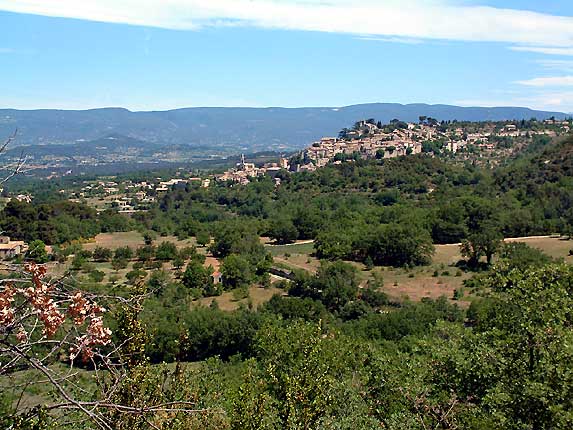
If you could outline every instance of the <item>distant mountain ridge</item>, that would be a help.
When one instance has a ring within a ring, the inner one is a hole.
[[[371,118],[385,122],[395,118],[406,121],[417,121],[419,116],[427,116],[442,120],[477,121],[496,120],[545,119],[553,116],[559,119],[571,116],[561,112],[540,111],[518,107],[463,107],[448,105],[373,103],[339,107],[285,108],[186,108],[164,111],[150,111],[134,112],[121,108],[106,108],[86,110],[28,110],[0,109],[0,137],[7,136],[18,128],[18,145],[45,144],[69,144],[81,141],[93,141],[112,134],[119,134],[130,138],[161,145],[183,144],[193,146],[210,145],[217,148],[239,151],[256,151],[270,149],[298,149],[321,137],[336,135],[340,129],[351,125],[360,119]]]

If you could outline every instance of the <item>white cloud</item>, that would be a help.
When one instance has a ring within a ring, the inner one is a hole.
[[[529,11],[465,5],[445,0],[424,1],[420,0],[387,1],[329,0],[80,0],[0,0],[0,10],[23,13],[165,28],[179,30],[196,29],[202,26],[221,25],[244,25],[266,28],[344,33],[375,36],[386,36],[402,38],[502,42],[521,45],[518,50],[547,50],[560,49],[566,52],[573,51],[573,17],[556,16]]]
[[[573,73],[573,60],[539,60],[536,62],[543,67],[550,70],[556,70],[567,73]]]
[[[509,48],[515,51],[531,52],[549,55],[568,56],[573,56],[573,47],[550,47],[544,46],[546,47],[536,46],[514,46]]]
[[[560,87],[573,86],[573,76],[560,76],[558,77],[542,77],[525,80],[516,81],[517,84],[536,87],[550,87],[548,86],[556,87]]]
[[[359,40],[389,43],[398,43],[414,45],[423,43],[425,42],[421,39],[410,38],[404,37],[381,37],[366,36],[358,37],[356,38]]]

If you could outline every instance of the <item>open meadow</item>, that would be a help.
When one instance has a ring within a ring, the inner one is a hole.
[[[412,268],[375,267],[368,271],[362,263],[351,262],[357,269],[361,288],[365,287],[375,276],[379,280],[383,280],[383,290],[391,299],[399,301],[407,300],[418,301],[425,297],[436,299],[441,296],[445,296],[453,302],[456,289],[460,294],[456,301],[465,308],[473,298],[463,290],[464,281],[472,277],[473,273],[462,270],[457,264],[463,259],[458,244],[436,245],[432,264]],[[313,243],[308,241],[286,245],[272,245],[267,242],[265,247],[273,256],[275,265],[293,270],[304,270],[312,274],[317,273],[321,263],[314,255]],[[248,294],[235,291],[224,292],[221,296],[201,298],[193,301],[191,306],[209,306],[215,300],[219,308],[226,311],[231,311],[243,306],[257,307],[269,300],[275,294],[285,294],[283,290],[271,286],[266,288],[254,284],[248,290]],[[537,248],[553,258],[573,264],[573,257],[568,254],[573,246],[573,241],[547,236],[506,239],[506,242],[522,242],[532,247]],[[120,247],[127,246],[136,249],[144,245],[144,238],[140,232],[103,233],[82,244],[83,249],[92,251],[97,247],[104,247],[114,250]],[[114,269],[110,262],[90,262],[90,267],[105,274],[101,283],[110,283],[119,288],[127,283],[127,274],[134,270],[135,261],[130,261],[126,268]],[[174,236],[156,237],[154,243],[171,242],[179,249],[196,245],[195,238],[180,240]],[[55,276],[61,276],[68,272],[71,266],[71,258],[64,263],[48,263],[49,271]],[[208,254],[207,249],[200,246],[196,251],[206,256],[204,265],[213,267],[215,272],[220,271],[220,261]],[[179,276],[170,262],[162,262],[161,267],[173,278]],[[72,276],[89,280],[89,276],[81,272],[73,272]],[[280,278],[273,276],[270,283],[276,283]]]
[[[431,265],[411,268],[376,267],[371,271],[366,271],[364,265],[360,263],[353,263],[359,270],[359,276],[362,280],[361,287],[367,281],[373,278],[373,273],[380,274],[384,282],[384,290],[392,299],[418,301],[425,297],[436,298],[443,296],[453,300],[454,291],[462,289],[464,281],[472,277],[474,273],[462,271],[457,265],[462,259],[459,244],[435,245],[435,252]],[[277,263],[284,267],[307,270],[311,273],[316,273],[321,262],[313,256],[313,248],[312,243],[301,244],[274,246],[267,246]],[[573,246],[573,241],[547,236],[522,238],[510,238],[505,242],[522,242],[532,247],[537,248],[553,258],[573,264],[573,256],[568,255]],[[464,301],[471,300],[471,296],[460,297],[460,306],[468,305]]]

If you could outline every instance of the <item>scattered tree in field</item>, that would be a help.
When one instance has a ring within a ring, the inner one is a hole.
[[[113,256],[113,253],[111,249],[99,246],[94,247],[93,256],[94,261],[101,262],[105,262],[110,261]]]
[[[124,247],[119,247],[115,250],[114,254],[114,258],[116,259],[129,260],[133,258],[133,249],[128,246],[122,246]]]
[[[111,266],[116,272],[123,269],[127,268],[128,264],[129,264],[128,260],[122,258],[118,258],[114,257],[111,262]]]
[[[27,258],[35,262],[40,264],[45,263],[49,260],[48,254],[44,242],[40,240],[35,240],[30,243],[26,255]]]
[[[247,259],[237,254],[232,254],[224,258],[221,266],[221,270],[223,282],[225,289],[233,289],[248,286],[254,281],[254,273],[252,273],[252,269]]]
[[[211,240],[209,231],[205,229],[199,229],[196,233],[196,240],[198,245],[201,246],[206,246],[210,243],[210,239]]]
[[[183,284],[188,288],[200,291],[202,295],[208,297],[221,294],[220,286],[215,286],[212,276],[213,272],[213,268],[210,266],[206,268],[198,260],[191,260],[187,266],[183,274],[182,279]]]
[[[157,247],[155,253],[155,258],[162,261],[166,261],[173,260],[177,255],[177,249],[175,244],[171,242],[166,241],[160,243]]]

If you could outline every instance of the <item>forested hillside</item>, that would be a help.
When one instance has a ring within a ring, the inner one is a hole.
[[[566,252],[556,257],[519,241],[502,241],[510,237],[556,234],[550,245],[572,249],[573,203],[571,160],[573,137],[539,147],[495,169],[450,161],[447,156],[424,154],[385,159],[347,161],[304,173],[279,172],[280,184],[263,176],[244,186],[229,182],[206,187],[194,182],[167,191],[147,210],[127,217],[112,210],[98,213],[84,202],[74,203],[46,195],[43,203],[8,203],[0,215],[0,227],[16,239],[34,240],[27,255],[9,264],[26,263],[18,275],[5,274],[0,302],[2,385],[0,423],[3,428],[204,429],[498,429],[511,430],[568,429],[573,427],[573,314],[573,270]],[[419,295],[410,298],[395,293],[405,282],[418,283]],[[114,232],[105,246],[91,238],[101,232]],[[438,249],[449,252],[447,263],[434,262]],[[441,296],[427,296],[429,278]],[[49,257],[40,240],[56,246]],[[461,285],[454,291],[444,289],[444,281]],[[127,240],[129,233],[116,233],[135,229],[138,239]],[[296,249],[304,258],[294,260]]]

